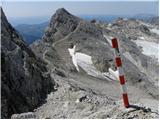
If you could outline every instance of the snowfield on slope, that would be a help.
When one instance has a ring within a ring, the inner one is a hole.
[[[106,35],[103,35],[104,37],[112,47],[112,44],[111,39],[114,38]]]
[[[150,29],[150,31],[159,35],[159,30],[154,28],[152,29]]]
[[[135,42],[138,46],[142,47],[143,52],[142,53],[148,56],[152,56],[151,57],[153,56],[158,59],[158,55],[159,51],[158,44],[153,42],[151,42],[140,40],[136,40],[132,42]]]
[[[79,70],[80,69],[76,66],[79,66],[89,75],[97,78],[111,80],[116,80],[117,72],[118,71],[113,71],[110,67],[109,72],[103,72],[103,73],[99,71],[94,67],[91,56],[87,55],[83,53],[78,52],[74,53],[73,50],[74,52],[75,48],[71,49],[70,48],[68,49],[70,54],[72,57],[72,61],[78,72]]]

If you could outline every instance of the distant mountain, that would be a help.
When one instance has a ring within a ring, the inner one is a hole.
[[[156,17],[158,17],[158,15],[148,14],[138,14],[131,17],[136,19],[143,20],[145,22],[147,22]]]
[[[148,20],[147,22],[151,24],[159,26],[159,17],[153,17],[149,19]]]
[[[34,42],[36,40],[41,38],[44,33],[44,31],[46,27],[48,24],[48,22],[43,22],[45,23],[37,24],[21,24],[15,27],[19,32],[27,43],[30,44]]]
[[[102,22],[111,22],[119,17],[121,17],[117,15],[79,15],[79,17],[84,19],[90,21],[90,20],[96,19],[97,20]],[[123,17],[126,17],[126,16],[123,16]],[[121,16],[122,17],[122,16]]]
[[[24,39],[28,44],[32,44],[35,40],[41,39],[43,34],[44,34],[44,31],[47,26],[49,21],[47,21],[42,23],[36,24],[34,24],[36,20],[35,18],[32,23],[32,24],[24,24],[20,24],[14,27],[17,29]],[[111,22],[119,18],[119,17],[124,18],[128,18],[128,19],[132,18],[142,20],[142,21],[156,25],[158,25],[159,19],[157,16],[150,14],[138,14],[133,16],[127,15],[80,15],[78,16],[88,21],[90,21],[94,19],[99,22]],[[29,19],[27,21],[26,19],[26,23],[28,23],[29,20],[30,19],[31,22],[33,18],[27,18]],[[44,18],[37,18],[37,20],[40,19],[40,20]]]
[[[20,34],[21,34],[24,39],[28,44],[32,44],[35,40],[41,39],[41,38],[44,33],[44,31],[47,26],[49,21],[46,22],[38,24],[18,24],[17,26],[17,23],[15,27]],[[112,15],[78,15],[82,18],[86,20],[90,21],[94,19],[98,20],[100,22],[111,22],[119,17],[120,16]],[[28,18],[31,19],[33,18]],[[13,24],[15,23],[14,21]],[[26,23],[28,23],[27,21]]]

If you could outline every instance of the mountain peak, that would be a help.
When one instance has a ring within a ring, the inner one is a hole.
[[[56,10],[56,14],[67,14],[71,15],[67,10],[63,8],[60,8]]]
[[[56,10],[56,12],[52,17],[50,21],[49,25],[45,33],[45,36],[42,38],[46,41],[55,41],[62,38],[67,35],[71,32],[73,32],[76,28],[81,20],[81,19],[71,14],[66,10],[63,8],[59,8],[61,9]]]
[[[7,25],[8,21],[3,11],[2,6],[1,8],[1,22],[5,22]]]
[[[53,23],[58,22],[62,23],[63,21],[67,21],[69,18],[74,19],[76,19],[76,17],[70,13],[65,9],[64,8],[60,8],[58,9],[57,9],[55,13],[52,17],[50,23],[50,25],[55,24]]]

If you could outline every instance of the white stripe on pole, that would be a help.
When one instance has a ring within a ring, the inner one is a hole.
[[[118,52],[115,48],[114,53],[115,57],[120,57],[120,52]]]
[[[124,75],[124,72],[122,67],[117,67],[118,71],[118,75],[120,76]]]
[[[124,83],[122,86],[121,84],[122,92],[123,94],[127,94],[127,92],[126,85]]]

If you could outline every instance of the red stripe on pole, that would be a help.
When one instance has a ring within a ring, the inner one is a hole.
[[[127,109],[129,106],[128,96],[127,93],[124,93],[123,96],[124,105]]]
[[[119,57],[115,58],[115,60],[117,67],[123,66],[122,65],[121,59],[122,58]]]
[[[123,76],[119,76],[120,84],[123,85],[125,84],[125,80],[124,75]]]
[[[114,48],[118,48],[118,43],[116,38],[113,38],[112,41],[112,47]]]

